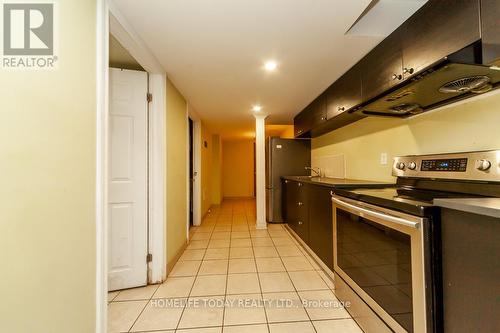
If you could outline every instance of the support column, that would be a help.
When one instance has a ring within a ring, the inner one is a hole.
[[[266,214],[266,206],[265,173],[265,118],[268,116],[264,114],[255,114],[256,122],[256,170],[256,225],[257,229],[267,229]]]

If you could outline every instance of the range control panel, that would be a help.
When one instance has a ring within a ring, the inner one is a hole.
[[[420,171],[446,171],[461,172],[465,172],[467,168],[467,164],[468,158],[459,158],[455,159],[438,159],[422,160]]]
[[[492,181],[500,182],[500,149],[493,151],[472,152],[462,153],[443,154],[429,155],[421,155],[397,157],[394,160],[392,175],[399,177],[426,178],[467,180]]]

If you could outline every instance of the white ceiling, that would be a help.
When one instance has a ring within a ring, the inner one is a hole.
[[[263,107],[263,111],[269,114],[268,124],[290,124],[297,113],[370,50],[384,37],[378,36],[362,36],[344,35],[369,4],[371,0],[151,0],[147,1],[127,0],[114,0],[124,15],[167,71],[169,77],[198,112],[209,128],[227,138],[240,136],[253,130],[254,124],[251,107],[259,102]],[[275,59],[279,65],[277,72],[268,73],[263,70],[263,63],[269,59]]]

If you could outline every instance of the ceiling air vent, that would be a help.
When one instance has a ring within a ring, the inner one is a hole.
[[[490,78],[487,76],[470,76],[472,77],[467,77],[448,82],[439,88],[439,92],[444,93],[465,93],[469,92],[476,93],[483,93],[489,91],[493,87],[489,84]]]

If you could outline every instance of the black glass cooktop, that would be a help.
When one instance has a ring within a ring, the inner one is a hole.
[[[475,195],[457,193],[436,191],[413,189],[402,187],[392,186],[394,187],[365,189],[367,188],[351,189],[336,189],[335,193],[352,199],[387,208],[392,209],[414,215],[421,216],[427,216],[435,211],[433,204],[433,200],[437,198],[450,198],[473,197]]]

